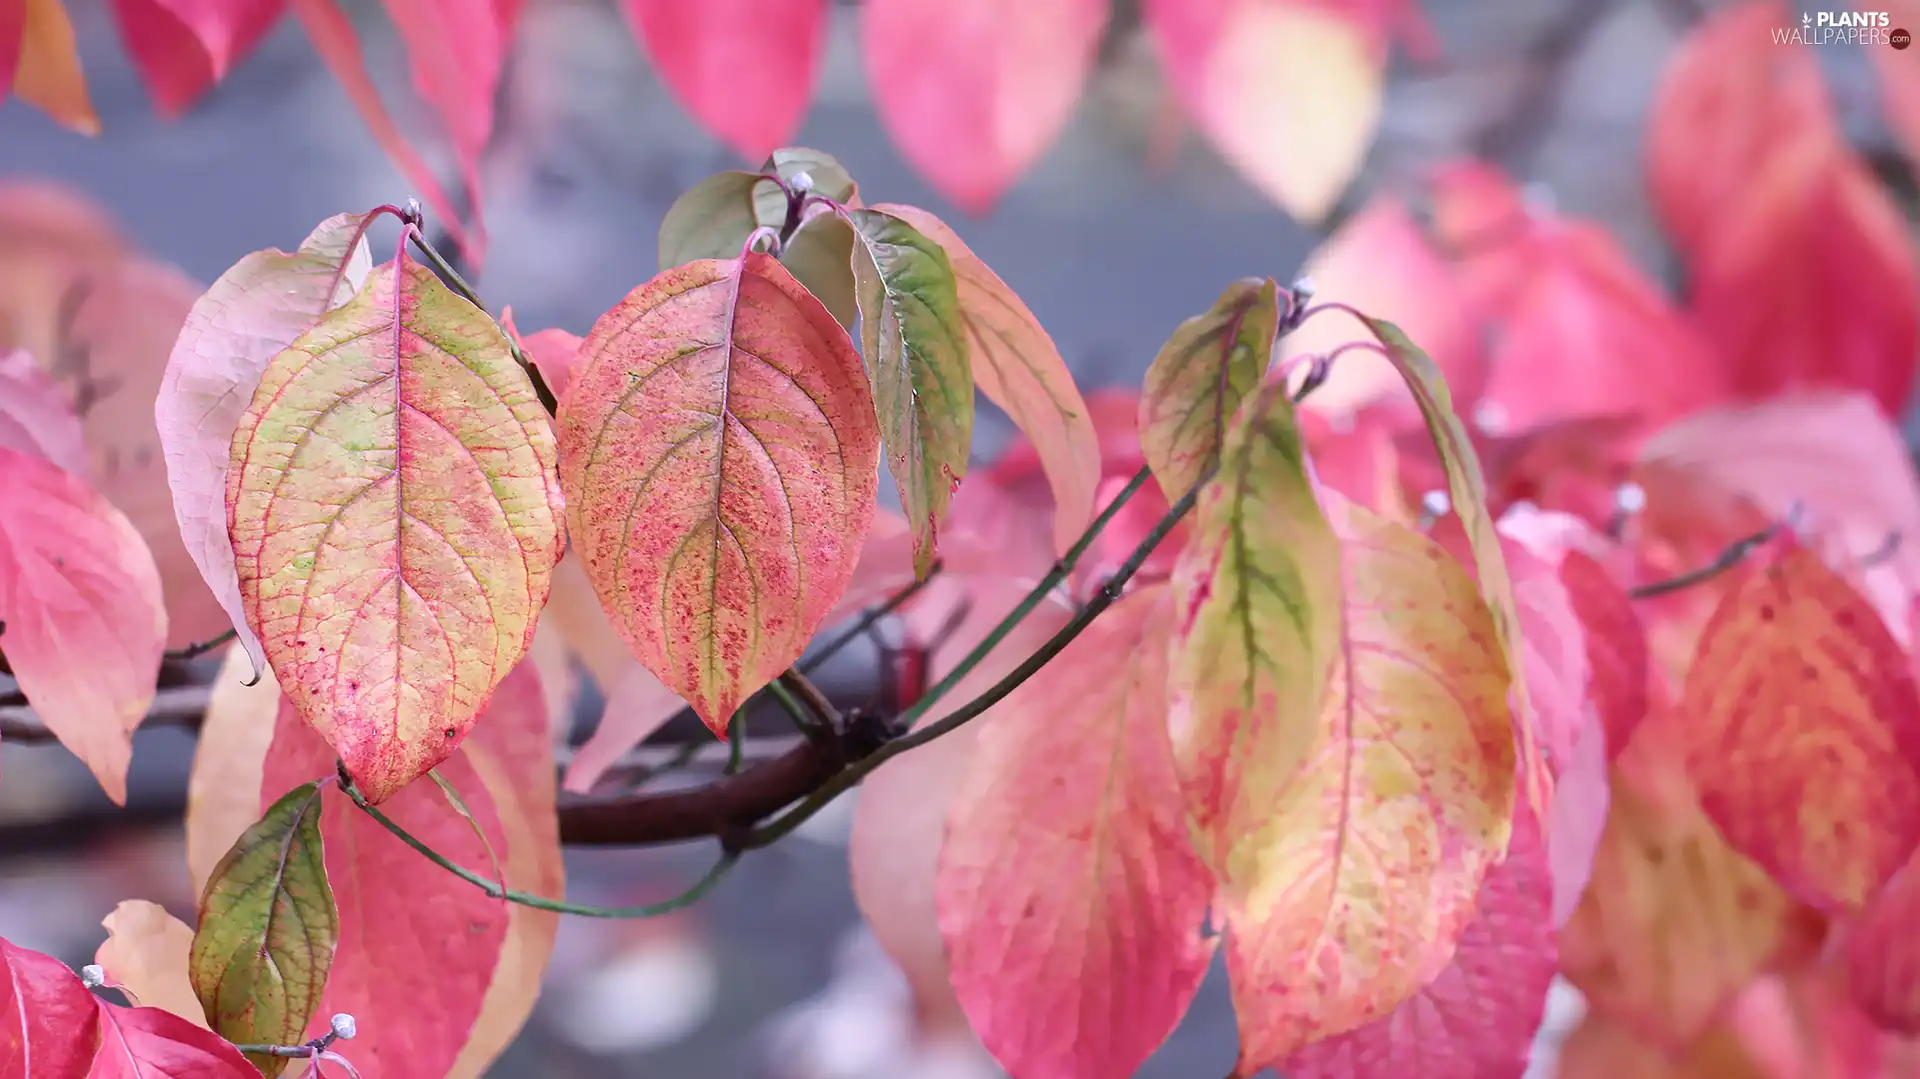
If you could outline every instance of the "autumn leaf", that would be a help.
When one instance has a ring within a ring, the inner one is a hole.
[[[752,252],[737,260],[703,260],[665,272],[626,296],[590,333],[560,422],[561,472],[574,548],[619,633],[642,662],[720,734],[739,705],[797,659],[849,584],[873,510],[879,435],[864,371],[849,339],[825,308],[770,256]]]
[[[246,620],[228,528],[226,494],[233,435],[259,384],[262,373],[277,354],[357,292],[372,267],[363,236],[369,215],[341,214],[320,224],[293,254],[272,249],[249,254],[224,273],[193,306],[175,344],[156,396],[154,418],[173,496],[173,508],[187,552],[232,622],[257,671],[267,668],[263,648]]]
[[[414,86],[421,100],[434,111],[462,176],[468,205],[477,217],[483,202],[479,168],[494,133],[495,103],[505,65],[512,51],[512,27],[500,21],[497,0],[385,0],[384,6],[408,54]],[[470,251],[477,263],[484,256]]]
[[[381,802],[454,752],[505,672],[525,653],[563,546],[553,438],[546,416],[497,325],[419,265],[404,260],[374,270],[363,290],[272,360],[234,437],[227,492],[234,552],[247,614],[286,693],[336,750],[369,802]]]
[[[558,328],[551,328],[523,335],[513,323],[511,307],[503,308],[498,321],[502,329],[527,355],[543,380],[556,399],[563,398],[579,359],[580,348],[584,342],[579,336]]]
[[[563,786],[567,791],[582,794],[590,793],[597,782],[622,756],[638,746],[675,716],[685,705],[683,700],[643,666],[630,663],[621,679],[609,688],[602,713],[592,735],[576,749],[565,775]]]
[[[0,651],[38,717],[94,774],[115,804],[124,804],[133,730],[140,724],[152,702],[164,648],[167,621],[158,572],[148,550],[128,519],[78,478],[38,458],[0,446]]]
[[[85,135],[99,135],[101,125],[92,105],[78,55],[73,27],[61,0],[24,0],[24,9],[16,26],[17,53],[12,57],[0,53],[0,70],[10,76],[12,94],[40,109],[59,124]],[[0,97],[4,94],[8,80],[0,79]],[[9,29],[0,21],[0,35]]]
[[[977,388],[1002,409],[1028,440],[1051,489],[1053,541],[1056,555],[1064,555],[1095,516],[1094,489],[1101,474],[1099,438],[1089,409],[1054,342],[1022,300],[943,222],[925,210],[900,204],[883,204],[873,207],[901,219],[943,247],[954,273],[961,321],[969,347],[969,363]]]
[[[1359,170],[1378,123],[1384,90],[1385,60],[1366,31],[1341,14],[1285,0],[1234,0],[1228,3],[1196,5],[1177,0],[1147,0],[1142,12],[1174,91],[1219,152],[1259,189],[1299,220],[1316,223],[1326,217]]]
[[[338,8],[336,0],[287,0],[319,56],[343,88],[371,134],[437,218],[438,222],[476,265],[484,261],[487,242],[478,204],[473,205],[470,222],[456,208],[436,173],[414,149],[389,114],[363,60],[359,39],[349,18]]]
[[[942,195],[971,215],[988,213],[1008,187],[1038,161],[1070,119],[1095,62],[1109,13],[1105,0],[1044,0],[956,5],[931,5],[912,0],[876,0],[860,9],[860,34],[865,70],[881,124],[911,167]]]
[[[88,479],[91,471],[85,445],[83,429],[65,394],[23,349],[0,353],[0,447],[43,459],[82,480]]]
[[[1445,971],[1474,915],[1488,870],[1503,860],[1514,818],[1514,721],[1507,706],[1508,673],[1492,618],[1456,559],[1431,540],[1323,491],[1328,521],[1342,545],[1329,572],[1344,591],[1332,676],[1311,712],[1276,711],[1298,748],[1258,754],[1267,814],[1249,858],[1260,866],[1256,878],[1223,882],[1227,964],[1241,1041],[1236,1077],[1277,1066],[1316,1040],[1348,1033],[1386,1017]]]
[[[285,13],[285,0],[113,0],[114,19],[121,39],[161,117],[176,120],[228,74],[234,65],[253,50]]]
[[[1762,968],[1806,959],[1820,943],[1826,922],[1818,913],[1792,900],[1763,870],[1730,846],[1699,807],[1696,794],[1666,733],[1669,723],[1645,725],[1615,762],[1608,821],[1595,859],[1590,886],[1560,936],[1561,973],[1584,993],[1593,1011],[1617,1020],[1658,1046],[1684,1047],[1704,1032],[1719,1012]]]
[[[1920,949],[1909,930],[1920,901],[1920,856],[1905,863],[1881,890],[1875,893],[1856,917],[1839,929],[1840,940],[1835,950],[1837,963],[1849,995],[1880,1026],[1910,1037],[1920,1033]]]
[[[1341,635],[1340,548],[1306,473],[1299,432],[1283,379],[1272,378],[1246,399],[1229,427],[1217,476],[1200,489],[1193,534],[1173,570],[1174,623],[1169,677],[1170,727],[1197,848],[1227,893],[1243,902],[1272,887],[1280,821],[1275,803],[1314,750],[1316,739],[1305,718],[1318,715],[1336,664]]]
[[[1146,372],[1138,425],[1143,450],[1164,493],[1183,497],[1218,465],[1227,426],[1244,398],[1259,385],[1270,364],[1282,314],[1276,284],[1269,278],[1244,278],[1229,286],[1206,313],[1184,320],[1158,352]]]
[[[199,919],[189,962],[194,989],[214,1029],[234,1043],[298,1045],[325,988],[339,935],[339,917],[328,881],[319,826],[322,790],[327,779],[298,786],[270,806],[261,819],[244,833],[214,871],[199,901]],[[286,1058],[249,1057],[270,1079],[285,1068]]]
[[[196,995],[188,975],[194,929],[157,904],[141,900],[126,900],[118,904],[102,923],[109,935],[96,951],[95,962],[101,966],[109,982],[127,993],[130,999],[142,1006],[157,1007],[206,1028],[205,1012]]]
[[[898,488],[905,516],[914,529],[916,573],[925,577],[936,558],[938,528],[944,523],[952,491],[966,475],[971,449],[974,391],[969,342],[960,318],[957,287],[950,260],[941,246],[902,219],[877,210],[861,209],[848,213],[857,238],[853,266],[861,316],[861,351],[869,374],[889,470]]]
[[[1583,630],[1591,679],[1591,702],[1604,730],[1604,742],[1610,759],[1619,756],[1649,712],[1651,670],[1645,631],[1628,595],[1599,561],[1582,550],[1568,551],[1560,564],[1559,578]]]
[[[1511,580],[1488,504],[1487,487],[1472,443],[1454,408],[1446,383],[1432,361],[1394,325],[1381,319],[1362,318],[1384,347],[1385,355],[1401,374],[1419,406],[1446,475],[1451,508],[1457,516],[1470,549],[1479,592],[1492,615],[1496,632],[1510,671],[1514,715],[1528,715],[1532,707],[1524,669],[1519,660],[1522,641]],[[1515,728],[1520,764],[1520,786],[1524,803],[1540,815],[1551,811],[1552,780],[1531,727],[1523,722]]]
[[[1809,551],[1792,546],[1743,575],[1702,630],[1673,734],[1706,813],[1732,846],[1765,868],[1791,893],[1828,913],[1858,910],[1920,846],[1920,694],[1903,652],[1869,603]]]
[[[670,92],[704,129],[739,155],[756,161],[789,141],[798,130],[812,97],[826,36],[828,7],[824,0],[729,0],[691,5],[672,0],[624,0],[623,6],[648,57]]]
[[[1214,883],[1189,846],[1184,809],[1165,724],[1166,648],[1172,615],[1165,586],[1129,594],[984,718],[949,817],[934,891],[955,993],[983,1044],[1010,1073],[1023,1076],[1100,1077],[1132,1074],[1179,1023],[1211,962],[1214,944],[1201,936]]]
[[[1540,827],[1527,812],[1517,814],[1507,859],[1489,870],[1477,898],[1474,917],[1462,934],[1450,966],[1387,1016],[1353,1031],[1308,1044],[1277,1069],[1291,1079],[1516,1079],[1525,1074],[1558,962],[1548,902],[1551,876]]]

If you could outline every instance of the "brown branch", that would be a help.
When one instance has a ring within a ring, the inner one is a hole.
[[[1520,81],[1505,109],[1482,125],[1468,141],[1469,152],[1477,157],[1504,165],[1517,172],[1516,159],[1528,157],[1551,124],[1563,98],[1566,71],[1584,44],[1616,6],[1613,0],[1569,0],[1566,13],[1549,25],[1524,51]]]

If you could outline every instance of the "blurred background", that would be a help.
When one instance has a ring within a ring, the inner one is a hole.
[[[940,198],[904,164],[876,121],[856,48],[855,3],[837,3],[819,85],[798,142],[839,156],[869,199],[915,203],[939,213],[1031,305],[1086,389],[1136,383],[1168,332],[1244,274],[1290,280],[1323,235],[1292,220],[1218,158],[1172,109],[1134,4],[1121,0],[1090,84],[1068,130],[988,216],[970,218]],[[706,903],[672,917],[630,924],[566,920],[538,1014],[491,1074],[501,1078],[582,1076],[766,1076],[775,1079],[958,1079],[998,1072],[967,1042],[915,1041],[906,988],[859,924],[846,876],[847,800],[800,836],[747,860]],[[68,0],[103,135],[82,138],[15,100],[0,106],[0,179],[53,181],[100,203],[138,246],[204,284],[253,249],[294,246],[321,218],[415,195],[290,19],[179,121],[158,118],[101,1]],[[510,304],[523,332],[554,326],[584,335],[597,315],[654,272],[658,221],[677,194],[713,171],[749,166],[702,132],[659,84],[613,0],[527,0],[483,174],[491,252],[474,282],[492,306]],[[1667,58],[1706,0],[1420,0],[1445,50],[1432,64],[1395,59],[1379,137],[1346,208],[1432,163],[1466,154],[1491,159],[1566,213],[1602,221],[1647,271],[1667,279],[1670,261],[1646,202],[1641,150],[1645,113]],[[192,738],[158,725],[137,736],[129,809],[114,810],[81,765],[58,747],[0,744],[0,935],[77,963],[91,962],[105,914],[123,897],[148,897],[191,916],[178,822]],[[632,903],[671,894],[707,857],[702,849],[570,852],[570,892],[580,901]],[[1184,1025],[1141,1074],[1149,1079],[1223,1074],[1233,1062],[1232,1019],[1217,970]],[[433,157],[431,129],[408,89],[403,51],[374,0],[347,2],[395,119]],[[1887,143],[1858,50],[1821,50],[1849,134],[1872,152]],[[190,672],[162,694],[159,710],[190,715],[206,695]],[[1010,430],[989,407],[976,434],[977,454],[991,460]],[[872,657],[851,655],[829,681],[858,693]],[[1572,1013],[1556,1005],[1542,1040],[1547,1046]]]

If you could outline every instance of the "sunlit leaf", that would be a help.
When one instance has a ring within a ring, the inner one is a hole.
[[[969,362],[977,388],[1004,411],[1028,440],[1051,490],[1053,543],[1056,555],[1065,554],[1095,515],[1094,491],[1101,474],[1099,439],[1090,411],[1056,345],[1022,300],[943,222],[927,211],[900,204],[884,204],[874,207],[907,222],[944,248],[954,273],[961,320],[969,345]]]
[[[0,446],[0,650],[37,716],[93,773],[114,803],[124,804],[133,730],[140,724],[154,698],[167,627],[159,576],[151,555],[128,519],[78,478],[37,457]]]
[[[561,470],[574,549],[621,636],[651,672],[691,704],[710,729],[723,733],[735,709],[798,658],[849,583],[874,506],[879,437],[866,376],[845,332],[775,259],[754,252],[740,259],[700,261],[667,271],[633,292],[600,320],[588,337],[561,422]]]
[[[455,751],[505,672],[526,652],[563,546],[553,435],[530,383],[494,322],[413,262],[376,268],[362,291],[271,361],[235,436],[227,489],[233,546],[247,613],[285,692],[336,751],[369,801],[381,802]]]
[[[1128,595],[983,720],[947,826],[936,884],[936,900],[955,993],[985,1047],[1014,1075],[1098,1078],[1132,1074],[1181,1020],[1210,963],[1215,946],[1201,935],[1214,883],[1190,848],[1165,722],[1166,647],[1172,614],[1165,586]]]
[[[983,214],[1050,147],[1071,116],[1096,62],[1109,11],[1105,0],[1000,0],[994,3],[928,4],[913,0],[872,0],[860,9],[860,37],[866,73],[880,122],[907,162],[937,191],[968,213]]]
[[[826,0],[722,0],[689,5],[678,0],[623,0],[623,5],[660,78],[683,107],[714,137],[743,157],[757,160],[790,140],[798,130],[811,100],[826,39]]]
[[[1243,901],[1272,887],[1282,823],[1274,808],[1321,739],[1306,717],[1318,715],[1337,661],[1342,622],[1339,542],[1316,501],[1284,381],[1275,377],[1248,397],[1229,429],[1218,476],[1200,490],[1193,535],[1173,569],[1174,624],[1169,687],[1171,733],[1199,851],[1227,893]]]
[[[1256,388],[1270,365],[1281,313],[1277,285],[1269,278],[1245,278],[1229,286],[1206,313],[1184,320],[1157,354],[1146,372],[1138,423],[1142,447],[1162,490],[1177,498],[1193,488],[1218,464],[1227,426],[1244,398]]]
[[[1743,575],[1703,629],[1673,734],[1704,809],[1731,846],[1768,869],[1792,894],[1832,914],[1857,909],[1920,848],[1920,694],[1903,652],[1870,604],[1811,553],[1794,546]]]
[[[340,930],[339,917],[327,876],[320,827],[323,790],[328,780],[303,783],[275,802],[240,838],[213,872],[200,899],[198,924],[190,957],[190,974],[197,995],[214,1029],[232,1042],[256,1044],[297,1045],[314,1015],[333,963]],[[287,1058],[259,1055],[248,1058],[270,1079],[286,1068]]]
[[[155,399],[155,423],[173,495],[173,509],[186,550],[235,627],[257,670],[266,669],[265,655],[245,617],[228,529],[226,494],[233,435],[270,360],[353,295],[372,267],[363,237],[367,215],[342,214],[321,223],[293,254],[271,249],[250,254],[234,265],[195,303],[176,342]]]
[[[82,427],[65,393],[25,350],[0,352],[0,447],[43,459],[85,481],[91,472]]]
[[[200,1026],[207,1027],[204,1010],[195,993],[188,974],[194,929],[157,904],[142,900],[129,900],[120,902],[101,923],[109,935],[96,951],[95,962],[101,965],[109,982],[124,990],[141,1005],[160,1008]]]
[[[1332,572],[1344,592],[1332,677],[1312,712],[1279,711],[1301,749],[1262,754],[1243,773],[1262,772],[1268,810],[1254,852],[1260,871],[1249,883],[1230,882],[1224,896],[1227,965],[1240,1032],[1239,1077],[1280,1065],[1308,1044],[1379,1022],[1443,973],[1473,918],[1486,876],[1506,851],[1514,817],[1514,722],[1507,703],[1509,678],[1493,620],[1466,573],[1446,550],[1429,539],[1323,491],[1328,518],[1342,545]]]
[[[970,361],[970,344],[961,319],[955,274],[942,246],[899,217],[877,210],[852,210],[857,249],[853,261],[861,318],[861,351],[870,376],[889,470],[899,490],[904,513],[915,534],[915,570],[924,577],[937,557],[937,531],[944,522],[952,491],[967,474],[974,414],[974,381]]]

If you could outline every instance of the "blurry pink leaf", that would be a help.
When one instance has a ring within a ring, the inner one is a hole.
[[[516,327],[510,306],[502,309],[498,320],[501,326],[531,360],[556,400],[563,399],[579,357],[583,339],[567,331],[556,329],[547,329],[523,336]]]
[[[0,446],[0,647],[33,710],[53,733],[90,768],[114,803],[123,805],[132,734],[152,702],[165,643],[167,619],[158,571],[147,547],[126,517],[78,478],[38,458]]]
[[[196,103],[209,88],[223,80],[237,61],[244,59],[275,25],[285,11],[286,0],[113,0],[115,19],[122,40],[161,116],[175,119]]]
[[[248,255],[223,274],[193,306],[173,350],[156,397],[155,420],[173,494],[173,507],[185,548],[235,628],[257,672],[267,667],[261,644],[244,616],[229,529],[225,489],[234,433],[270,360],[356,292],[372,266],[363,235],[367,215],[341,214],[321,223],[293,254],[271,249]]]
[[[484,246],[484,232],[477,225],[482,199],[479,167],[493,133],[495,101],[502,72],[511,49],[510,28],[501,24],[496,0],[385,0],[384,5],[408,53],[415,88],[422,100],[434,110],[460,170],[466,190],[466,203],[476,220],[476,241]],[[476,264],[484,259],[484,251],[467,251]]]
[[[756,163],[795,138],[810,103],[826,38],[827,4],[825,0],[624,0],[624,7],[663,83],[701,126],[729,148]]]
[[[66,395],[23,349],[0,353],[0,446],[44,459],[85,481],[91,473],[81,424]]]
[[[579,747],[567,769],[563,786],[569,792],[586,794],[620,757],[643,742],[684,707],[686,703],[641,664],[630,663],[625,673],[607,695],[604,709],[591,737]]]

